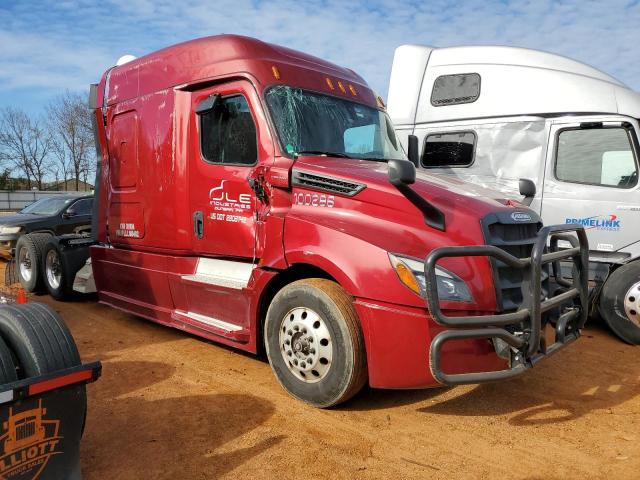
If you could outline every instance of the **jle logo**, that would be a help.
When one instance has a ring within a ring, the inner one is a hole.
[[[8,418],[3,424],[3,434],[0,438],[0,445],[2,449],[2,456],[0,456],[0,479],[25,479],[33,480],[37,479],[44,469],[51,456],[62,453],[58,448],[59,442],[62,437],[59,434],[59,420],[46,420],[42,418],[46,415],[46,408],[42,407],[41,399],[37,408],[18,413],[14,413],[11,407]]]

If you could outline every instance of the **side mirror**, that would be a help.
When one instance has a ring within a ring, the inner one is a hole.
[[[408,135],[408,150],[407,155],[412,164],[417,168],[419,167],[419,149],[418,140],[417,136],[413,135]]]
[[[519,191],[520,195],[524,196],[522,203],[525,205],[530,205],[532,201],[536,194],[536,186],[534,182],[529,179],[523,178],[519,180]]]
[[[220,95],[216,93],[211,95],[197,105],[195,112],[198,115],[203,115],[208,113],[215,109],[218,104],[220,100]]]
[[[413,184],[416,179],[416,169],[414,163],[404,160],[393,159],[388,161],[388,175],[390,183],[396,186]]]

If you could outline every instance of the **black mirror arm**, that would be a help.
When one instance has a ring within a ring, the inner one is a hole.
[[[431,227],[445,232],[445,218],[444,213],[412,189],[409,185],[414,183],[416,179],[416,168],[412,163],[405,160],[390,159],[388,162],[388,172],[389,182],[393,185],[415,206],[422,212],[426,224]]]
[[[421,196],[416,192],[407,184],[395,184],[394,186],[415,206],[423,213],[425,223],[431,227],[441,231],[445,231],[445,217],[443,212]]]

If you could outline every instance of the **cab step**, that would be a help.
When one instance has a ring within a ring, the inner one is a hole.
[[[249,331],[240,326],[198,313],[194,312],[179,310],[172,311],[172,318],[176,321],[190,325],[195,327],[238,342],[246,343],[250,337]]]
[[[219,286],[227,288],[240,290],[246,288],[248,284],[255,265],[251,263],[223,260],[204,258],[199,258],[196,271],[194,274],[181,275],[181,279],[188,282],[200,283],[215,286]]]

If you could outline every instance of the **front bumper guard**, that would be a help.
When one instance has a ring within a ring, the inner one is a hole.
[[[437,381],[446,385],[472,384],[507,379],[521,374],[545,358],[577,339],[586,321],[588,312],[588,242],[583,226],[554,225],[540,229],[529,258],[518,258],[495,246],[486,245],[480,246],[442,247],[434,250],[425,258],[425,270],[427,302],[430,313],[437,323],[456,329],[441,331],[433,340],[430,347],[430,367],[432,374]],[[443,314],[440,308],[435,269],[437,261],[445,257],[461,257],[482,256],[492,257],[509,266],[523,270],[522,294],[523,302],[518,310],[504,314],[452,317]],[[449,341],[469,339],[499,339],[510,347],[510,368],[498,371],[455,374],[443,373],[441,366],[442,346]],[[562,307],[562,311],[555,321],[555,342],[547,347],[543,333],[543,313]],[[552,265],[551,279],[562,288],[562,292],[550,298],[542,298],[542,275],[543,265]],[[573,279],[562,278],[560,261],[573,261]],[[559,240],[569,242],[570,248],[558,250]],[[518,327],[518,332],[513,333],[504,328],[509,325]]]

